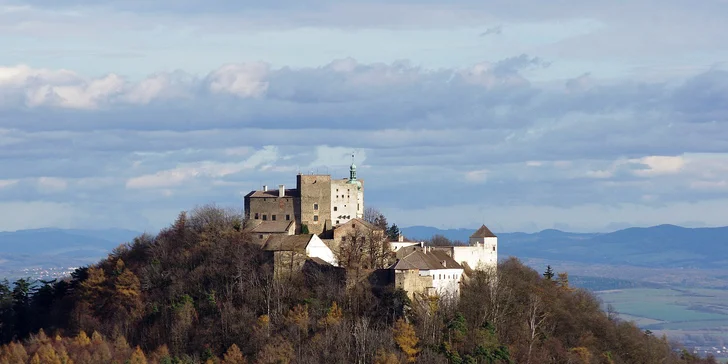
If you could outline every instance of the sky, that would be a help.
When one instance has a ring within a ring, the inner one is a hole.
[[[208,203],[242,210],[244,194],[263,185],[294,185],[296,173],[330,173],[334,178],[347,177],[353,151],[360,178],[365,180],[365,204],[379,209],[398,226],[426,225],[442,228],[476,227],[484,223],[496,232],[535,231],[550,228],[574,231],[603,231],[668,223],[692,227],[728,225],[728,79],[728,0],[638,0],[610,2],[589,0],[449,0],[270,0],[266,1],[232,0],[116,0],[18,1],[0,0],[0,231],[47,227],[76,228],[125,228],[149,232],[168,226],[180,212]]]

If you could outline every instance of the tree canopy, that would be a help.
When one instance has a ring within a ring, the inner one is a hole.
[[[619,320],[602,311],[598,300],[591,293],[569,286],[566,273],[551,282],[513,257],[494,270],[473,272],[463,284],[459,300],[416,296],[411,301],[403,290],[377,284],[371,277],[341,281],[322,271],[304,270],[287,280],[274,280],[271,267],[263,251],[254,243],[239,214],[210,206],[180,214],[176,221],[155,236],[143,235],[115,249],[105,260],[78,270],[65,281],[0,283],[0,363],[303,363],[709,363],[677,350],[664,339],[646,334],[633,324]]]

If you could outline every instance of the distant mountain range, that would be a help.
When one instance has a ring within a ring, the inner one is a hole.
[[[499,256],[504,257],[513,256],[523,259],[540,259],[555,261],[567,261],[592,264],[623,265],[658,268],[716,268],[725,269],[728,265],[728,227],[710,228],[687,228],[671,225],[660,225],[646,228],[630,228],[608,233],[573,233],[550,229],[535,233],[497,233],[499,240]],[[135,231],[120,229],[87,230],[47,228],[12,232],[0,232],[0,277],[23,269],[35,267],[67,267],[91,264],[106,256],[112,249],[125,242],[129,242],[141,234]],[[466,242],[475,229],[452,229],[444,230],[423,226],[414,226],[400,229],[406,236],[413,239],[428,239],[434,235],[439,234],[454,240]]]
[[[41,229],[23,230],[12,232],[0,232],[0,278],[5,276],[14,277],[24,276],[20,270],[39,267],[48,268],[80,266],[96,262],[107,255],[113,249],[123,243],[131,241],[141,233],[135,231],[120,229],[111,229],[91,230],[45,228]]]
[[[498,233],[499,257],[535,258],[553,260],[616,265],[628,265],[648,267],[705,268],[726,268],[728,264],[728,227],[706,228],[686,228],[673,225],[661,225],[645,228],[629,228],[609,233],[574,233],[551,229],[535,233]],[[431,227],[415,226],[400,229],[405,236],[415,239],[426,239],[438,233],[452,240],[458,240],[466,242],[475,229],[453,229],[443,230]]]

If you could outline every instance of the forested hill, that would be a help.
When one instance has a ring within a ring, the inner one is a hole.
[[[144,235],[115,250],[99,263],[76,271],[71,279],[32,287],[28,282],[0,283],[0,341],[10,344],[0,349],[0,363],[126,363],[218,363],[404,363],[707,363],[627,323],[606,315],[592,294],[569,286],[567,274],[549,280],[512,258],[501,263],[497,271],[475,271],[462,288],[460,300],[407,297],[404,291],[370,285],[366,270],[347,267],[347,281],[324,271],[310,270],[282,279],[275,279],[266,257],[243,228],[240,217],[215,208],[202,208],[179,218],[156,236]]]
[[[728,227],[704,228],[686,228],[673,225],[661,225],[645,228],[629,228],[609,233],[574,233],[551,229],[531,234],[523,233],[498,233],[499,255],[503,257],[511,256],[588,263],[630,265],[648,267],[719,268],[724,268],[728,261]],[[406,236],[413,238],[429,239],[432,235],[439,235],[455,240],[467,242],[474,229],[457,229],[441,230],[430,227],[415,226],[401,229]]]

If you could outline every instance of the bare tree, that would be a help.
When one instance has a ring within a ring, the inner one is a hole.
[[[533,346],[536,340],[537,335],[542,328],[547,319],[547,312],[544,310],[545,306],[541,297],[533,293],[531,293],[528,298],[527,313],[527,323],[529,331],[529,342],[527,358],[527,364],[530,364]]]

